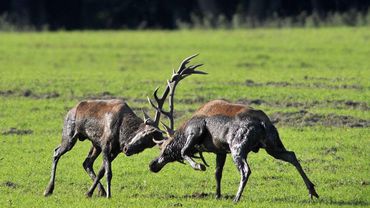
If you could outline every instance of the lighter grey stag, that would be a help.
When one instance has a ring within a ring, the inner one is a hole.
[[[235,104],[222,100],[215,100],[207,103],[197,110],[190,119],[186,121],[178,130],[174,131],[173,126],[174,121],[173,116],[173,103],[170,104],[170,113],[164,113],[170,119],[170,127],[167,127],[167,134],[171,138],[155,142],[161,144],[161,155],[153,160],[149,165],[151,172],[158,172],[169,162],[186,160],[195,170],[206,170],[205,164],[196,163],[193,159],[193,155],[197,153],[206,152],[212,152],[216,154],[216,170],[215,174],[216,182],[216,198],[220,198],[221,194],[221,181],[223,168],[227,153],[231,153],[234,162],[241,175],[239,187],[233,202],[238,202],[240,199],[245,186],[251,173],[250,167],[247,162],[247,156],[250,151],[257,152],[260,148],[264,148],[270,155],[276,158],[290,163],[295,166],[304,181],[309,192],[310,197],[319,197],[315,190],[314,185],[306,175],[296,157],[295,153],[286,150],[279,137],[277,130],[263,111],[257,110],[244,105]],[[173,101],[174,88],[170,87],[170,101]]]
[[[63,127],[61,144],[55,148],[54,153],[51,171],[51,177],[48,185],[44,193],[46,197],[53,193],[55,181],[56,170],[59,159],[67,152],[72,149],[78,138],[81,142],[86,139],[91,140],[92,146],[82,166],[94,182],[86,193],[86,196],[91,197],[97,185],[100,196],[111,197],[111,182],[112,176],[111,163],[120,152],[124,152],[127,156],[138,153],[155,145],[152,139],[163,139],[162,132],[158,127],[161,114],[157,109],[153,120],[144,112],[144,120],[138,117],[132,110],[124,100],[113,99],[111,100],[89,100],[80,102],[68,112],[65,118]],[[157,94],[158,88],[154,91],[154,96],[156,100],[158,109],[161,109],[170,91],[168,86],[159,99]],[[185,76],[195,73],[194,66],[187,67],[185,66],[194,55],[183,61],[179,70],[188,72]],[[95,173],[93,169],[93,163],[102,151],[103,155],[103,163],[97,175]],[[106,174],[107,186],[106,192],[99,180]],[[172,78],[177,77],[176,72]]]

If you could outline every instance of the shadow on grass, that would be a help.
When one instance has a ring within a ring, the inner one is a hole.
[[[350,200],[339,200],[331,198],[309,199],[310,198],[301,200],[297,199],[297,197],[293,197],[286,196],[288,197],[278,198],[274,198],[270,199],[272,203],[273,202],[289,203],[296,204],[306,204],[321,205],[319,204],[338,206],[363,206],[365,207],[370,206],[370,204],[368,201],[360,200],[354,200],[356,199]],[[215,198],[215,193],[195,192],[191,194],[186,194],[181,196],[170,194],[159,197],[159,198],[168,199],[177,199],[175,198],[181,199],[179,198],[188,199],[203,199],[214,200]],[[220,199],[223,200],[233,200],[234,196],[235,195],[227,194],[223,194]],[[248,196],[243,196],[243,197],[245,201]]]
[[[248,196],[243,196],[241,200],[251,200],[255,202],[266,202],[266,200],[273,202],[283,203],[296,204],[304,204],[321,205],[344,206],[361,206],[366,207],[370,206],[370,202],[363,200],[357,200],[355,199],[351,200],[347,200],[328,198],[323,197],[318,199],[309,199],[308,196],[306,200],[299,197],[289,196],[284,197],[280,198],[260,199],[248,199]],[[169,199],[192,199],[197,200],[201,199],[206,200],[216,200],[215,193],[199,192],[195,192],[191,194],[180,195],[168,194],[160,195],[156,194],[154,195],[150,194],[144,197],[152,198]],[[231,194],[223,194],[219,200],[225,200],[232,201],[236,195]],[[140,194],[135,194],[131,197],[138,197]],[[143,197],[142,195],[139,196]]]
[[[186,194],[182,196],[179,197],[184,198],[201,199],[215,199],[216,197],[217,196],[213,193],[196,192],[195,192],[191,194]],[[235,195],[223,194],[220,199],[227,199],[225,200],[233,199]]]
[[[304,204],[318,204],[316,205],[322,204],[340,206],[350,206],[348,205],[357,206],[366,206],[366,207],[370,205],[370,203],[366,201],[362,200],[339,200],[331,198],[310,199],[300,200],[296,200],[296,198],[289,197],[286,197],[282,198],[275,198],[271,200],[274,202],[286,202]]]

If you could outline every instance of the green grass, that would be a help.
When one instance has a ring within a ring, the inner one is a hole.
[[[170,163],[158,175],[148,171],[148,163],[159,154],[159,150],[154,148],[132,157],[119,156],[113,163],[112,199],[94,197],[88,200],[83,196],[92,182],[81,166],[90,146],[89,142],[78,142],[74,149],[61,158],[58,168],[54,194],[47,198],[41,196],[49,180],[52,152],[59,143],[64,114],[79,101],[91,97],[99,97],[104,92],[123,98],[140,114],[139,108],[150,108],[144,99],[158,86],[164,86],[166,80],[182,59],[195,53],[201,53],[193,62],[206,64],[201,68],[208,72],[208,76],[193,76],[184,81],[177,90],[176,99],[189,102],[177,102],[175,107],[180,116],[176,121],[178,125],[203,103],[211,99],[224,98],[234,101],[260,99],[266,103],[251,106],[264,110],[269,116],[279,112],[295,112],[302,109],[318,115],[344,115],[359,119],[370,120],[369,106],[370,102],[370,28],[325,28],[319,29],[270,29],[223,31],[159,31],[20,33],[0,33],[0,133],[14,127],[21,129],[31,129],[34,133],[27,135],[0,135],[0,207],[177,207],[234,207],[231,197],[235,194],[239,183],[239,175],[229,156],[226,163],[222,183],[222,193],[228,197],[215,201],[214,154],[205,154],[210,166],[205,173],[193,171],[189,165]],[[251,153],[248,158],[252,173],[241,200],[235,207],[370,207],[370,148],[370,128],[350,128],[346,126],[323,126],[319,125],[298,127],[277,124],[285,147],[295,151],[308,175],[316,185],[320,199],[311,201],[301,178],[293,166],[273,159],[262,150],[257,154]],[[346,106],[346,101],[354,101],[366,107]],[[286,106],[288,102],[298,103],[304,106]],[[59,95],[54,98],[44,99],[53,93]],[[202,193],[208,196],[202,198],[194,197]],[[32,92],[30,96],[23,96],[27,90]],[[101,159],[96,161],[96,168],[100,167]],[[246,80],[252,80],[253,84],[248,85]]]

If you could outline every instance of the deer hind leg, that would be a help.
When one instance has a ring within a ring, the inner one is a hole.
[[[51,177],[48,185],[44,192],[44,196],[48,196],[52,194],[54,189],[55,177],[57,165],[59,160],[61,156],[73,148],[77,140],[77,135],[75,131],[75,115],[76,109],[74,108],[68,112],[66,117],[64,121],[64,124],[62,134],[62,141],[60,145],[54,149],[53,161],[52,164],[51,173]]]
[[[240,200],[241,196],[251,174],[251,171],[247,161],[247,155],[251,149],[250,147],[258,140],[260,133],[259,131],[260,129],[253,126],[243,126],[238,129],[235,133],[234,137],[229,145],[231,154],[234,162],[236,166],[240,173],[241,177],[239,187],[236,195],[233,201],[236,203]]]
[[[63,155],[67,152],[72,149],[75,144],[77,140],[77,138],[71,137],[70,138],[63,136],[62,144],[55,148],[54,151],[52,166],[51,171],[51,177],[48,185],[44,192],[44,196],[48,196],[52,194],[54,189],[55,178],[57,165],[60,158]]]
[[[310,198],[317,197],[315,198],[319,198],[319,196],[316,192],[314,186],[314,185],[309,179],[305,173],[303,169],[298,161],[294,152],[290,151],[283,150],[279,151],[274,150],[266,149],[267,153],[274,157],[274,158],[279,159],[283,161],[288,162],[295,166],[297,170],[303,179],[305,183],[308,190],[309,190],[309,194]]]
[[[221,185],[222,173],[226,158],[226,154],[218,153],[216,156],[216,168],[215,172],[216,184],[216,197],[218,200],[221,196]]]
[[[93,181],[95,180],[96,176],[93,167],[94,162],[101,152],[101,148],[92,146],[88,154],[88,155],[83,163],[83,166],[85,170]],[[106,196],[106,192],[102,184],[99,182],[97,186],[98,188],[98,195],[101,196]]]
[[[237,203],[240,199],[246,184],[251,173],[251,171],[246,159],[246,156],[247,154],[242,148],[238,147],[240,148],[231,149],[231,152],[233,160],[236,166],[240,173],[241,177],[239,187],[236,195],[233,201]]]
[[[110,187],[112,176],[111,166],[111,162],[116,158],[119,153],[119,151],[116,151],[109,154],[110,153],[106,153],[107,150],[103,152],[103,162],[99,171],[92,185],[86,193],[85,195],[88,197],[91,197],[96,187],[100,181],[102,177],[106,174],[107,180],[107,186],[106,197],[109,198],[111,197],[111,192]]]

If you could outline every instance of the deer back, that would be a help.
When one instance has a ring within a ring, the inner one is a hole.
[[[114,139],[118,140],[118,136],[128,139],[140,126],[143,120],[136,116],[129,106],[122,100],[115,99],[111,100],[90,100],[79,102],[75,108],[76,110],[75,120],[76,124],[76,131],[80,139],[88,138],[92,141],[96,143],[100,143],[107,139],[114,140]]]

